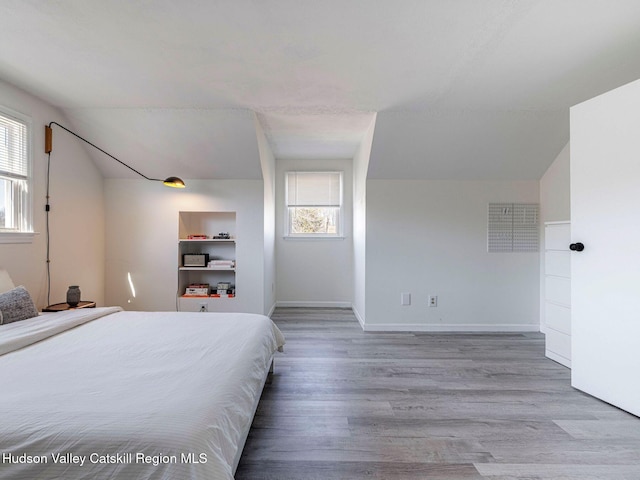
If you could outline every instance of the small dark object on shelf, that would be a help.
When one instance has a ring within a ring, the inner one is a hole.
[[[213,239],[229,239],[231,238],[229,233],[227,232],[221,232],[214,236],[213,235]]]
[[[72,307],[76,307],[80,301],[81,297],[81,292],[78,285],[72,285],[71,287],[70,285],[66,294],[66,302]]]

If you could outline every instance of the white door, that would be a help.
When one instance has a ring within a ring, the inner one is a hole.
[[[573,251],[571,255],[572,355],[572,386],[636,415],[640,415],[640,80],[571,108],[571,206],[572,242],[585,244],[582,252]]]

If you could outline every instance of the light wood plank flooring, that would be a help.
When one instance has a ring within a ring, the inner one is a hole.
[[[236,480],[262,479],[285,480],[382,479],[386,480],[549,479],[578,480],[593,479],[640,480],[640,419],[571,388],[570,370],[544,357],[544,337],[540,334],[468,334],[364,333],[350,310],[336,309],[278,309],[272,317],[288,339],[284,354],[277,354],[272,384],[266,386],[236,476]]]

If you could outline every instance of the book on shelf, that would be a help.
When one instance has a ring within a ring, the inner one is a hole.
[[[189,285],[186,287],[184,296],[208,296],[210,291],[210,285],[205,283],[201,283],[197,284],[194,283]]]
[[[213,269],[218,269],[222,270],[231,269],[235,268],[235,261],[233,260],[210,260],[208,263],[208,268]]]
[[[231,283],[227,282],[219,282],[217,285],[217,289],[212,290],[212,296],[222,298],[231,298],[235,297],[235,286],[231,285]]]

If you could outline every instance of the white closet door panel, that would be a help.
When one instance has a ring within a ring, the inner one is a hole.
[[[547,336],[546,345],[547,356],[561,363],[566,366],[570,367],[571,351],[571,336],[556,331],[556,334],[551,336]],[[549,353],[556,354],[554,355],[549,355]]]
[[[570,278],[571,274],[571,257],[569,251],[557,251],[553,250],[545,252],[545,274],[548,275],[558,276]]]
[[[545,315],[547,327],[551,328],[559,332],[570,335],[571,333],[571,309],[567,307],[547,302],[545,306]]]
[[[562,224],[547,224],[545,230],[545,248],[548,250],[568,250],[571,242],[571,228],[570,224],[564,223]]]
[[[547,276],[545,283],[545,296],[546,300],[563,305],[568,307],[571,306],[571,280],[567,278],[561,277]]]

